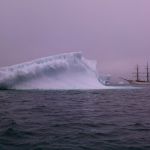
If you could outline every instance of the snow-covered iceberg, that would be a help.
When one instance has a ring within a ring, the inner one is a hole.
[[[11,66],[5,67],[0,69],[0,89],[101,89],[105,88],[105,86],[99,82],[97,75],[96,66],[96,62],[94,61],[88,60],[82,56],[82,53],[78,52],[74,52],[72,53],[66,53],[47,57],[38,59],[28,62]]]

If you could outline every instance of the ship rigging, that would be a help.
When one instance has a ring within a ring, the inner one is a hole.
[[[130,84],[131,84],[135,85],[133,84],[137,85],[135,84],[140,85],[145,85],[149,84],[150,85],[149,75],[150,77],[149,72],[149,66],[147,62],[146,69],[146,74],[145,79],[141,79],[140,75],[139,66],[138,64],[136,67],[136,72],[134,74],[136,75],[136,79],[134,80],[124,78],[122,79],[126,81]]]

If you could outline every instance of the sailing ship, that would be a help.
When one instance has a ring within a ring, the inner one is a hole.
[[[139,69],[139,65],[137,65],[135,75],[136,75],[136,79],[135,80],[123,78],[121,78],[129,83],[129,84],[134,85],[150,85],[150,81],[149,76],[150,78],[149,71],[149,67],[148,62],[146,68],[146,73],[143,74],[146,74],[145,79],[141,79]]]

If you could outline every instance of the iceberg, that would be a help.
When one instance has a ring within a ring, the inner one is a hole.
[[[1,68],[0,71],[0,89],[42,89],[46,90],[51,89],[103,89],[107,86],[105,86],[99,81],[97,72],[96,67],[96,61],[90,60],[87,59],[83,57],[81,52],[74,52],[70,53],[66,53],[47,57],[38,59],[32,61],[19,64],[11,66]]]

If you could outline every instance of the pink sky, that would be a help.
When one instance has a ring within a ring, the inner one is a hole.
[[[85,56],[89,58],[98,60],[98,69],[102,72],[114,74],[123,74],[131,72],[134,67],[138,63],[144,66],[147,60],[150,62],[150,0],[0,0],[0,66],[5,66],[14,64],[45,56],[66,52],[77,51],[82,51]]]

